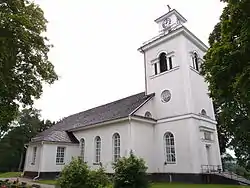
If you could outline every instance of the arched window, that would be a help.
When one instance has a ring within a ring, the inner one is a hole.
[[[120,157],[120,135],[117,133],[116,132],[113,136],[113,159],[115,163]]]
[[[80,141],[80,157],[84,162],[85,148],[85,140],[82,138]]]
[[[152,118],[152,114],[148,111],[145,113],[145,117],[150,118]]]
[[[194,52],[193,55],[193,68],[198,71],[199,71],[199,58],[197,52]]]
[[[101,138],[98,136],[96,136],[95,141],[95,163],[100,163],[101,161]]]
[[[174,135],[172,133],[168,132],[164,134],[164,139],[165,153],[166,163],[175,163],[176,161],[175,146]]]
[[[201,111],[201,115],[206,116],[207,116],[207,114],[205,110],[206,109],[202,109]]]
[[[160,69],[160,73],[164,72],[168,70],[167,63],[167,58],[166,53],[162,52],[164,53],[161,53],[159,57]]]

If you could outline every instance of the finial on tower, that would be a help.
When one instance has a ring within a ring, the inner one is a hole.
[[[167,5],[167,6],[169,10],[170,13],[171,9],[170,5]]]

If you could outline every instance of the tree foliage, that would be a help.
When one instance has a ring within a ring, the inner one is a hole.
[[[113,167],[115,172],[114,175],[114,188],[147,188],[149,185],[146,172],[147,168],[145,165],[145,161],[143,159],[139,158],[138,158],[131,152],[129,157],[128,158],[124,157],[119,159],[115,164],[114,162],[114,167]]]
[[[55,123],[48,120],[40,120],[40,111],[35,109],[24,109],[20,114],[17,119],[14,127],[12,127],[8,133],[1,139],[0,140],[0,171],[13,171],[20,170],[23,166],[24,159],[26,150],[25,151],[24,145],[28,143],[29,143],[30,139],[40,132],[45,130],[55,124]]]
[[[210,35],[209,40],[210,47],[205,56],[205,62],[202,66],[202,72],[209,83],[210,94],[216,106],[217,119],[219,123],[218,128],[223,145],[222,149],[229,146],[233,148],[239,161],[244,166],[250,166],[250,0],[223,0],[227,3],[220,18],[220,22],[215,26],[213,31]]]
[[[11,121],[17,116],[19,107],[21,105],[28,106],[33,104],[33,100],[39,98],[41,95],[43,90],[42,84],[47,83],[52,84],[58,77],[54,70],[54,67],[48,59],[48,53],[51,46],[48,42],[48,39],[42,35],[46,30],[47,21],[44,17],[42,9],[32,2],[27,0],[1,0],[0,3],[0,132],[8,130],[8,127]]]

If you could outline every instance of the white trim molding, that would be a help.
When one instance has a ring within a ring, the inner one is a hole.
[[[209,118],[203,117],[199,115],[192,113],[188,113],[190,114],[186,114],[174,116],[161,119],[160,119],[156,122],[159,123],[170,122],[180,120],[191,118],[193,118],[199,120],[205,121],[213,124],[215,125],[218,123],[214,120]]]

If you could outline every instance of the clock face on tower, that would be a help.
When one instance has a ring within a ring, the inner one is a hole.
[[[171,19],[170,18],[166,18],[162,23],[162,27],[165,28],[169,27],[171,23]]]

